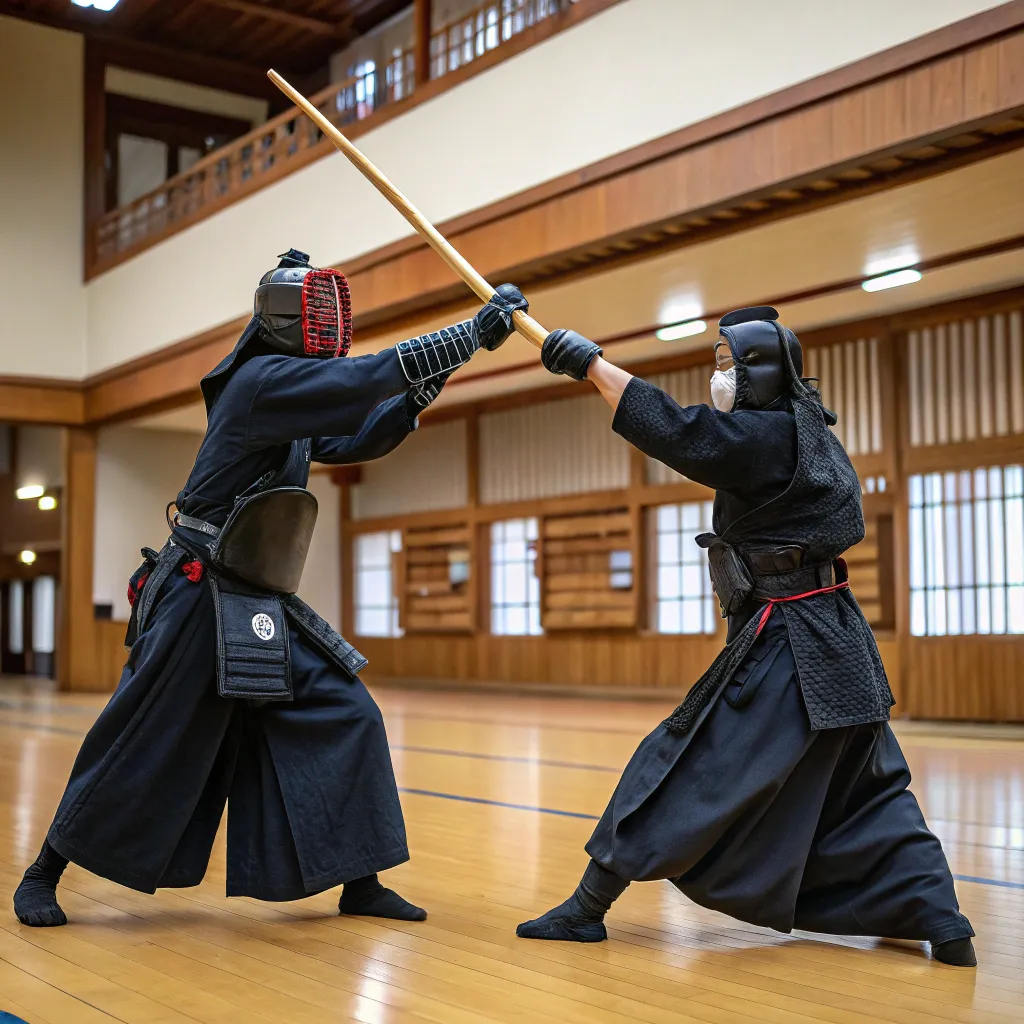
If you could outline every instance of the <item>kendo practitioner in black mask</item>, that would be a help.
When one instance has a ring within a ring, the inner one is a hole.
[[[278,901],[298,900],[344,883],[340,913],[422,921],[427,913],[380,884],[376,874],[409,860],[404,823],[381,713],[357,676],[366,660],[295,595],[316,516],[316,500],[306,488],[311,463],[360,463],[387,455],[416,427],[418,413],[435,399],[448,375],[481,348],[496,350],[512,332],[512,312],[528,305],[515,287],[505,284],[473,319],[368,356],[344,360],[351,343],[351,304],[347,281],[338,271],[313,269],[304,254],[292,249],[259,283],[253,317],[233,351],[201,383],[209,425],[189,479],[173,504],[170,538],[161,551],[144,550],[145,562],[131,580],[130,654],[116,691],[85,739],[42,851],[14,894],[15,914],[26,926],[64,925],[55,887],[68,861],[139,892],[196,885],[203,879],[220,820],[227,803],[227,895]]]
[[[606,939],[604,914],[631,881],[668,879],[695,903],[783,933],[797,930],[930,941],[934,958],[955,966],[974,966],[973,929],[959,910],[945,855],[908,788],[909,768],[888,723],[893,701],[871,630],[851,593],[842,554],[865,537],[860,483],[816,388],[802,377],[802,347],[769,306],[728,313],[721,321],[711,393],[714,406],[681,407],[662,391],[601,359],[601,348],[574,332],[556,331],[545,340],[541,359],[550,371],[593,381],[615,410],[613,429],[642,451],[686,477],[716,489],[712,532],[696,539],[708,552],[713,586],[729,624],[727,645],[675,712],[640,743],[586,848],[591,860],[572,898],[517,930],[522,937],[589,942]]]

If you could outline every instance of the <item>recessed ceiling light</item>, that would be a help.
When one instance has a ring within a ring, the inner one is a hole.
[[[657,339],[664,342],[674,341],[704,333],[707,328],[706,322],[702,320],[691,320],[681,323],[675,324],[659,329],[656,333]]]
[[[43,496],[45,492],[45,488],[40,485],[27,485],[21,487],[16,490],[16,497],[21,500],[31,500],[39,498]]]
[[[51,495],[49,496],[44,496],[39,498],[38,507],[40,510],[49,511],[57,508],[57,498]]]
[[[19,555],[19,560],[26,565],[31,565],[35,563],[37,559],[36,551],[28,550],[22,550]]]
[[[874,292],[893,288],[918,282],[922,279],[922,274],[916,269],[908,268],[878,277],[872,278],[862,282],[862,288],[867,292]]]
[[[85,8],[94,8],[98,10],[106,12],[112,10],[120,0],[71,0],[74,5]]]

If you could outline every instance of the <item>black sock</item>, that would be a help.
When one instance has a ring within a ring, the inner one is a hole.
[[[408,902],[392,890],[383,886],[375,874],[345,883],[339,902],[339,914],[359,916],[370,916],[409,921],[421,921],[426,919],[427,915],[426,911]]]
[[[608,936],[603,920],[611,905],[629,885],[628,881],[591,860],[574,894],[566,901],[538,919],[520,924],[517,929],[517,936],[530,938],[585,942],[603,941]]]
[[[977,960],[972,941],[969,936],[932,945],[933,958],[950,966],[963,967],[977,967]]]
[[[56,899],[56,887],[68,862],[49,845],[46,840],[37,859],[26,871],[14,895],[14,907],[16,915],[22,924],[35,927],[61,926],[67,923],[67,918]]]

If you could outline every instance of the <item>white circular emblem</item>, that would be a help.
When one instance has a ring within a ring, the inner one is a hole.
[[[273,619],[268,615],[264,613],[257,613],[252,620],[252,627],[255,633],[261,640],[268,641],[274,637],[275,633],[275,625]]]

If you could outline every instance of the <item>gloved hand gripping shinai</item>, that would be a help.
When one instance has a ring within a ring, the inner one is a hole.
[[[514,285],[504,284],[474,318],[426,335],[399,343],[396,347],[403,372],[410,384],[417,385],[448,374],[467,362],[478,349],[496,350],[514,331],[513,314],[516,310],[528,310],[528,302]],[[425,389],[423,408],[436,397],[436,393],[428,397]]]

